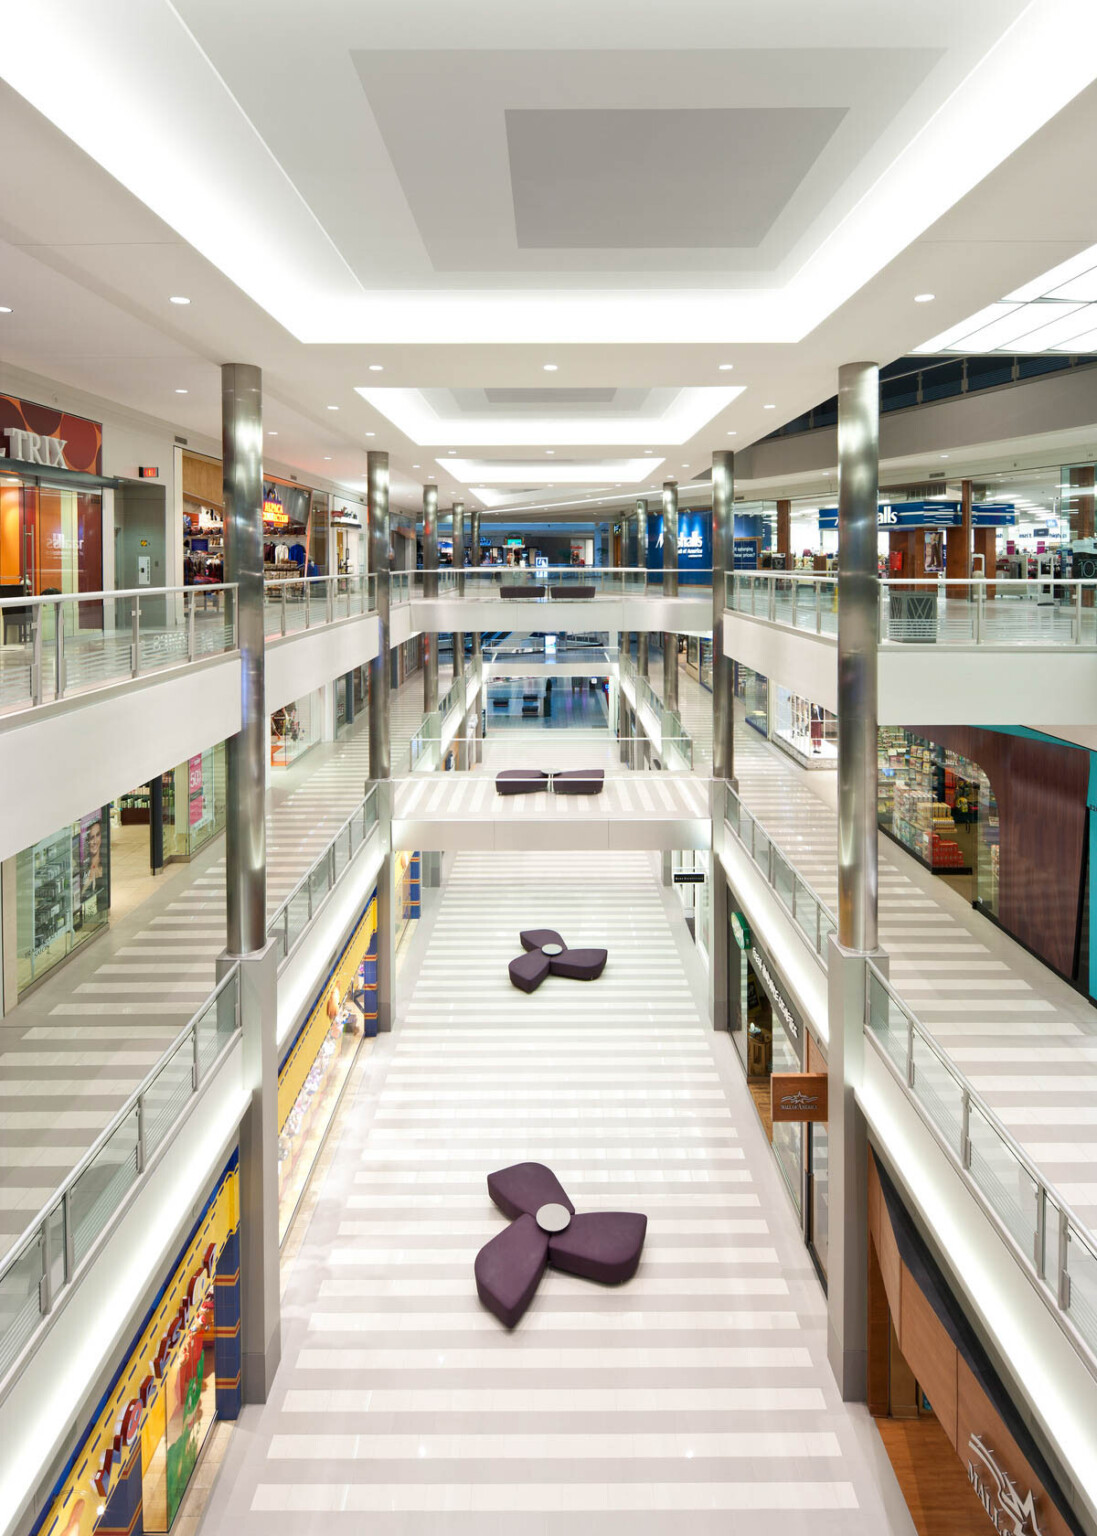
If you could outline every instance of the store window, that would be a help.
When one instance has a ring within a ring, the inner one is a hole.
[[[999,825],[997,804],[987,776],[977,764],[904,728],[884,727],[878,733],[878,825],[932,872],[945,876],[968,900],[979,900],[993,916],[998,912]]]
[[[734,696],[743,703],[745,721],[765,737],[769,737],[769,683],[765,676],[742,664],[734,663]]]
[[[270,758],[273,767],[289,767],[322,738],[323,693],[317,690],[273,712],[271,719]]]
[[[204,1276],[205,1291],[191,1303],[186,1322],[179,1326],[162,1374],[159,1390],[149,1406],[142,1434],[142,1485],[144,1531],[158,1533],[170,1531],[202,1449],[217,1416],[213,1276]]]
[[[109,807],[103,807],[16,855],[16,912],[17,984],[20,995],[81,946],[108,926],[110,902],[110,842]]]
[[[837,767],[837,718],[831,712],[778,684],[774,690],[774,705],[772,739],[805,767]]]

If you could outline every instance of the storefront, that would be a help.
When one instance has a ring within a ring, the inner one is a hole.
[[[979,1334],[928,1246],[882,1160],[870,1151],[868,1175],[868,1405],[908,1502],[926,1511],[917,1469],[931,1467],[935,1500],[948,1511],[947,1530],[957,1536],[982,1536],[986,1531],[1024,1532],[1026,1536],[1081,1536],[1082,1528],[1038,1445],[1025,1417],[1014,1405],[979,1338]]]
[[[685,670],[710,692],[712,691],[712,642],[709,638],[694,636],[686,636]]]
[[[376,896],[369,902],[353,934],[336,959],[310,1011],[283,1057],[279,1070],[278,1105],[279,1131],[279,1241],[284,1239],[332,1119],[362,1040],[377,1033],[376,980]]]
[[[102,424],[10,396],[0,394],[0,597],[103,591]],[[102,627],[101,604],[88,602],[69,610],[67,620],[75,629]],[[6,619],[2,643],[8,643],[13,625]]]
[[[21,997],[77,949],[105,930],[109,923],[111,875],[110,806],[94,811],[21,852],[6,867],[5,882],[14,876],[14,951],[10,944],[9,903],[5,901],[4,954],[16,954],[14,996]],[[12,1007],[9,978],[5,977],[5,1004]]]
[[[825,1284],[828,1258],[829,1161],[825,1104],[826,1054],[807,1029],[786,982],[768,953],[759,945],[729,888],[728,960],[729,1030],[753,1100],[811,1252]],[[823,1105],[818,1119],[808,1099],[776,1091],[785,1078],[815,1082]],[[818,1088],[819,1074],[824,1076],[823,1088]]]
[[[329,555],[330,498],[327,493],[269,474],[263,480],[264,573],[267,579],[300,577],[315,567],[315,573],[326,574]],[[216,583],[224,581],[224,545],[222,461],[185,451],[182,456],[184,578],[187,585]]]
[[[160,786],[164,863],[189,860],[226,826],[226,744],[219,743],[162,774]],[[145,784],[122,796],[113,809],[112,819],[120,830],[136,826],[151,826],[153,798],[151,786]]]
[[[741,663],[733,662],[733,689],[735,697],[742,705],[745,722],[768,739],[770,726],[769,717],[769,681],[764,675]]]
[[[837,768],[837,716],[777,683],[772,690],[773,708],[770,726],[770,739],[784,750],[801,766],[808,769]]]
[[[326,565],[316,556],[316,562],[322,571],[330,570],[332,574],[357,575],[366,569],[365,532],[367,513],[365,507],[339,496],[333,496],[330,507],[328,558],[331,565]]]
[[[236,1420],[240,1403],[240,1343],[239,1176],[235,1150],[213,1187],[187,1244],[174,1260],[152,1310],[105,1393],[86,1435],[46,1501],[32,1536],[92,1536],[96,1532],[142,1531],[160,1533],[170,1532],[216,1420]]]
[[[297,761],[313,746],[323,739],[323,714],[324,698],[323,689],[315,691],[273,712],[270,718],[270,761],[272,767],[288,767]]]

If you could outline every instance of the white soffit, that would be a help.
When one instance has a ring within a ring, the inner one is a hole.
[[[924,118],[907,122],[908,136],[862,197],[807,250],[788,280],[725,289],[651,286],[509,288],[498,286],[403,289],[368,288],[263,138],[170,0],[141,0],[137,27],[134,0],[37,0],[33,6],[7,7],[0,76],[301,342],[343,344],[458,344],[765,343],[797,341],[838,308],[1097,76],[1097,7],[1089,0],[1032,0],[1019,12],[1007,6],[999,33],[983,9],[982,53],[959,85]],[[893,20],[877,4],[871,13],[898,36],[913,25],[908,7],[895,5]],[[359,34],[373,13],[359,6]],[[308,15],[318,29],[325,16]]]
[[[546,462],[478,460],[447,457],[437,459],[436,463],[465,485],[491,484],[512,486],[573,484],[598,485],[636,484],[647,478],[665,461],[661,458],[605,459],[588,461]]]
[[[356,392],[418,446],[431,447],[453,444],[459,447],[592,446],[613,443],[628,447],[657,443],[673,447],[688,442],[744,391],[745,386],[685,388],[679,391],[662,413],[609,414],[583,418],[568,413],[507,419],[498,413],[472,414],[455,410],[443,416],[419,389],[376,389],[358,385]]]
[[[1051,352],[1077,354],[1097,351],[1097,246],[1092,246],[1063,263],[914,349],[916,353]]]

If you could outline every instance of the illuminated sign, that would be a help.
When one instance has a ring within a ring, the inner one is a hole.
[[[741,913],[733,912],[731,916],[731,922],[732,934],[739,949],[745,951],[751,948],[751,934],[749,926],[745,918]]]
[[[159,475],[158,467],[150,466],[138,466],[138,477],[144,479],[157,479]]]
[[[943,499],[884,504],[878,505],[877,520],[878,529],[887,531],[920,528],[946,528],[962,526],[962,509],[960,501]],[[985,505],[972,508],[972,527],[1012,526],[1017,522],[1015,507],[1011,504]],[[836,529],[838,525],[838,512],[836,508],[820,508],[818,515],[819,531]]]
[[[263,504],[263,521],[276,526],[285,526],[290,521],[282,503],[272,491],[265,498]]]

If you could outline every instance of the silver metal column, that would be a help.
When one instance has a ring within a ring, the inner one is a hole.
[[[838,939],[845,948],[866,953],[877,948],[877,646],[879,586],[877,568],[878,443],[878,369],[873,364],[849,364],[839,369],[838,658],[838,844],[839,890]]]
[[[227,790],[226,863],[227,953],[218,959],[218,979],[239,959],[244,1083],[250,1098],[239,1132],[242,1400],[247,1404],[266,1401],[281,1357],[278,1225],[278,1064],[272,1020],[277,1012],[277,955],[266,934],[265,790],[268,728],[265,706],[263,590],[262,378],[259,367],[229,363],[222,368],[223,490],[227,581],[237,583],[236,618],[242,666],[241,729],[226,744]]]
[[[725,657],[723,638],[723,615],[725,603],[725,572],[734,566],[734,453],[722,449],[712,455],[712,601],[713,778],[734,781],[732,658]]]
[[[475,711],[475,758],[477,765],[482,761],[483,723],[484,707],[482,637],[481,631],[477,627],[472,630],[472,654],[473,700]],[[479,569],[481,563],[481,551],[480,538],[481,515],[479,507],[470,510],[470,555],[472,568]],[[472,596],[474,600],[482,596],[480,585],[477,581],[472,588]]]
[[[676,481],[665,481],[663,489],[663,597],[676,597],[678,593],[678,489]],[[663,633],[663,702],[668,709],[678,711],[678,656],[677,633]]]
[[[375,575],[378,622],[378,654],[370,663],[369,729],[370,779],[378,784],[380,831],[386,849],[377,880],[377,1005],[379,1030],[391,1031],[393,1018],[395,965],[395,863],[392,836],[393,800],[391,778],[390,716],[390,624],[391,560],[389,494],[389,459],[386,451],[368,452],[368,518],[370,549],[370,569]]]
[[[236,620],[242,670],[240,732],[227,741],[226,870],[227,945],[229,954],[240,955],[261,950],[266,942],[265,790],[267,756],[264,657],[264,576],[262,506],[262,379],[259,367],[229,363],[222,367],[223,480],[226,581],[237,583]]]
[[[828,1358],[844,1400],[863,1400],[867,1390],[867,1132],[855,1095],[863,1073],[866,956],[877,949],[877,660],[878,608],[877,543],[879,378],[876,365],[858,362],[839,369],[838,444],[839,467],[838,792],[839,934],[830,938],[828,952],[828,1023],[830,1237],[828,1271]]]
[[[641,586],[645,593],[647,585],[648,517],[646,500],[638,499],[636,505],[638,564],[644,574]],[[637,645],[637,668],[639,675],[646,679],[649,673],[649,630],[645,628],[638,632]]]
[[[424,566],[423,589],[425,598],[438,598],[438,489],[436,484],[428,483],[423,486],[423,562]],[[423,631],[424,657],[424,711],[429,714],[438,708],[438,633]]]
[[[455,743],[455,760],[458,768],[468,767],[466,742],[464,733],[467,711],[467,692],[464,680],[465,672],[465,635],[462,630],[452,634],[454,678],[458,680],[458,691],[461,725]],[[464,503],[455,501],[452,510],[452,557],[455,574],[455,586],[457,594],[463,598],[465,587],[464,564]]]

